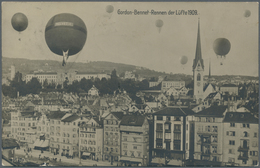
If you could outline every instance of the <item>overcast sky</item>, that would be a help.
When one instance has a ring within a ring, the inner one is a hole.
[[[135,2],[48,2],[6,2],[2,4],[2,57],[37,59],[49,59],[62,61],[62,57],[56,55],[50,51],[45,41],[44,33],[45,27],[50,18],[59,13],[71,13],[76,15],[82,19],[86,25],[88,33],[87,40],[84,47],[78,56],[69,57],[69,61],[83,62],[90,61],[106,61],[129,64],[148,68],[153,70],[166,72],[192,74],[192,64],[195,57],[195,53],[198,25],[198,17],[200,20],[202,55],[205,65],[205,74],[208,74],[208,69],[209,61],[211,58],[212,75],[247,75],[258,76],[258,4],[254,2],[250,3],[240,2],[219,2],[215,3],[211,2],[153,2],[143,2],[141,3]],[[118,9],[132,11],[137,10],[141,11],[150,10],[160,11],[191,10],[197,10],[199,14],[195,15],[120,15],[117,13]],[[220,64],[213,49],[213,41],[218,38],[227,38],[231,43],[231,50],[227,55],[223,65]],[[12,16],[18,12],[22,12],[28,17],[29,25],[25,31],[19,33],[12,28],[11,21]],[[183,66],[180,63],[180,57],[184,55],[188,57],[188,63]],[[164,24],[160,29],[154,25],[157,19],[163,20]],[[114,11],[110,14],[106,12],[106,5],[113,5]],[[251,11],[250,17],[245,17],[244,13],[246,9]]]

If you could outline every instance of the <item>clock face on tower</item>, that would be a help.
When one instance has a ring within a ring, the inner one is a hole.
[[[200,82],[197,82],[197,86],[200,86]]]

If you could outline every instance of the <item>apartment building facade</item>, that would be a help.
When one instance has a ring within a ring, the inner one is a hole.
[[[129,166],[127,165],[136,166],[147,166],[149,163],[149,124],[147,118],[144,116],[138,115],[133,114],[133,115],[124,115],[120,123],[120,134],[121,140],[120,144],[121,148],[120,155],[120,161],[123,166]]]
[[[151,163],[154,164],[161,165],[182,166],[185,164],[185,160],[189,159],[190,155],[189,151],[193,149],[193,145],[189,145],[193,135],[187,135],[186,133],[190,131],[191,133],[192,116],[194,112],[186,107],[167,107],[158,111],[153,114],[154,128],[154,146],[152,150],[152,159]]]
[[[223,121],[224,127],[223,150],[223,163],[227,166],[254,166],[258,165],[258,140],[259,136],[258,119],[249,112],[227,112],[225,116]]]

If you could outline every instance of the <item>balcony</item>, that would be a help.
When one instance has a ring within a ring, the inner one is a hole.
[[[248,155],[239,155],[238,158],[238,160],[248,160]]]
[[[238,149],[239,152],[248,152],[249,148],[250,147],[244,147],[240,146]]]

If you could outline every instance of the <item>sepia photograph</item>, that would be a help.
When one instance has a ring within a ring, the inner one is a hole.
[[[43,166],[73,167],[77,166],[142,167],[234,167],[259,166],[259,2],[68,2],[46,2],[28,1],[12,2],[4,1],[1,6],[1,14],[2,102],[2,166],[38,167]]]

